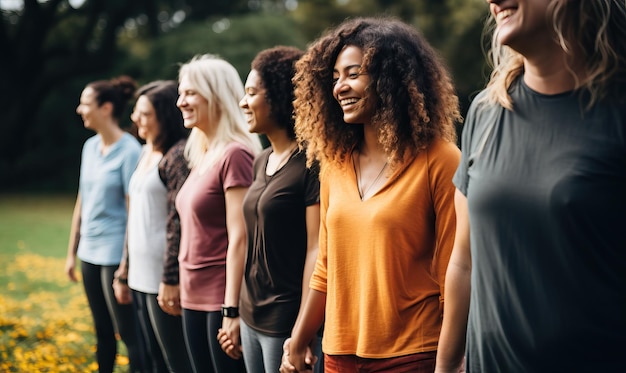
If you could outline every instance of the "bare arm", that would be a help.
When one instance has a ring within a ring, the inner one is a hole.
[[[77,279],[75,272],[76,262],[76,255],[80,238],[81,210],[81,203],[80,192],[77,196],[74,209],[71,223],[69,240],[65,268],[65,272],[70,280],[76,283]]]
[[[445,286],[445,297],[443,323],[439,341],[436,365],[436,373],[460,372],[464,371],[463,360],[465,349],[465,341],[470,298],[471,255],[470,250],[470,230],[467,201],[466,197],[457,189],[455,195],[456,221],[456,232],[454,245],[446,275]]]
[[[243,279],[244,266],[247,247],[247,240],[245,222],[243,212],[243,200],[248,188],[238,187],[234,188],[229,188],[226,192],[226,220],[228,235],[228,246],[226,262],[226,287],[225,292],[224,305],[228,307],[238,307],[239,301],[240,290]],[[225,318],[223,320],[222,329],[232,341],[237,348],[226,352],[233,358],[237,358],[241,357],[239,332],[239,318]]]
[[[292,336],[285,343],[283,356],[280,371],[284,373],[291,372],[303,372],[308,370],[312,370],[312,365],[315,363],[313,354],[310,346],[314,339],[318,330],[321,326],[324,320],[326,300],[326,293],[321,292],[314,289],[310,289],[304,307],[299,314],[292,332]]]
[[[299,312],[301,312],[304,307],[309,291],[309,282],[314,269],[318,251],[319,251],[319,238],[320,216],[320,205],[318,204],[307,206],[306,211],[307,246],[307,249],[305,263],[303,274],[301,303]]]

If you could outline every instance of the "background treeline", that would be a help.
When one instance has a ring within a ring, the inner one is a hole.
[[[72,192],[76,191],[81,145],[93,132],[84,129],[75,109],[82,89],[87,82],[127,74],[142,84],[155,79],[176,79],[179,64],[197,54],[210,53],[219,55],[231,62],[245,79],[251,60],[259,50],[279,44],[293,45],[303,48],[326,29],[351,16],[384,14],[396,16],[419,28],[441,53],[452,72],[464,112],[473,95],[484,85],[486,71],[481,34],[487,10],[485,0],[138,0],[4,0],[1,17],[0,40],[0,191],[55,191]],[[128,126],[131,122],[127,118],[123,125]]]

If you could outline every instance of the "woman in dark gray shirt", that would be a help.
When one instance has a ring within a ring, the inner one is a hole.
[[[489,2],[495,26],[493,42],[495,68],[488,86],[474,101],[468,114],[462,139],[462,160],[455,176],[457,220],[456,240],[446,277],[444,319],[437,359],[437,372],[457,372],[462,368],[464,351],[467,372],[623,372],[623,352],[626,342],[626,242],[623,235],[626,206],[626,46],[626,7],[623,0],[571,1],[494,1]]]
[[[248,373],[277,371],[280,365],[283,343],[290,334],[302,302],[308,290],[309,280],[317,256],[319,227],[319,181],[317,167],[307,168],[305,153],[299,151],[295,138],[293,112],[293,86],[291,80],[295,70],[294,64],[304,52],[294,47],[279,46],[259,52],[253,61],[245,86],[246,94],[240,103],[248,121],[250,132],[266,135],[271,145],[256,157],[254,164],[254,180],[246,195],[243,206],[248,236],[248,248],[242,289],[240,297],[241,337],[244,361]],[[221,345],[228,350],[229,343],[224,335],[220,335],[225,343]]]

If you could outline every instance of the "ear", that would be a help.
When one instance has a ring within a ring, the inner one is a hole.
[[[100,107],[99,109],[103,111],[107,114],[112,115],[113,113],[113,103],[108,101],[109,102],[104,102]]]

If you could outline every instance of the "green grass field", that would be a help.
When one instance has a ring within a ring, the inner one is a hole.
[[[0,372],[96,372],[98,367],[94,360],[95,342],[92,321],[81,283],[71,283],[64,274],[64,268],[71,218],[75,197],[63,195],[13,195],[0,195],[0,290]],[[120,343],[119,367],[116,372],[127,372],[128,360],[125,355],[124,345]]]

